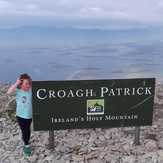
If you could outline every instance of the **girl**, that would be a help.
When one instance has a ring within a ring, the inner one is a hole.
[[[24,73],[19,76],[19,77],[13,85],[11,85],[7,91],[7,94],[9,94],[13,92],[14,91],[16,91],[16,118],[19,125],[22,133],[22,137],[24,144],[23,151],[25,155],[25,156],[29,156],[31,153],[31,152],[29,144],[30,136],[31,132],[30,128],[32,120],[32,88],[31,90],[32,84],[32,80],[30,76],[28,74]]]

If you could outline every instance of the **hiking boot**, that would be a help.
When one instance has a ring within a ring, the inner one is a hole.
[[[23,152],[25,156],[30,156],[31,152],[31,150],[29,146],[24,146],[23,148]]]

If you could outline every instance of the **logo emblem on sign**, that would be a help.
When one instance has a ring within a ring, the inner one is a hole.
[[[87,100],[87,115],[100,115],[104,114],[104,99],[90,99],[92,100]]]

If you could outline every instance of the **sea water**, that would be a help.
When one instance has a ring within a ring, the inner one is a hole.
[[[111,43],[105,42],[103,43],[88,44],[62,45],[55,45],[47,47],[41,47],[37,46],[33,47],[12,47],[0,48],[0,83],[7,83],[14,82],[20,73],[24,73],[25,72],[30,74],[33,80],[62,80],[85,79],[103,79],[128,78],[151,77],[155,77],[159,81],[163,81],[163,42],[139,42]]]

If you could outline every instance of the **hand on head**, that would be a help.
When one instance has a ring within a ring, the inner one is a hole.
[[[19,85],[22,81],[22,79],[21,81],[19,76],[16,81],[16,84]]]

